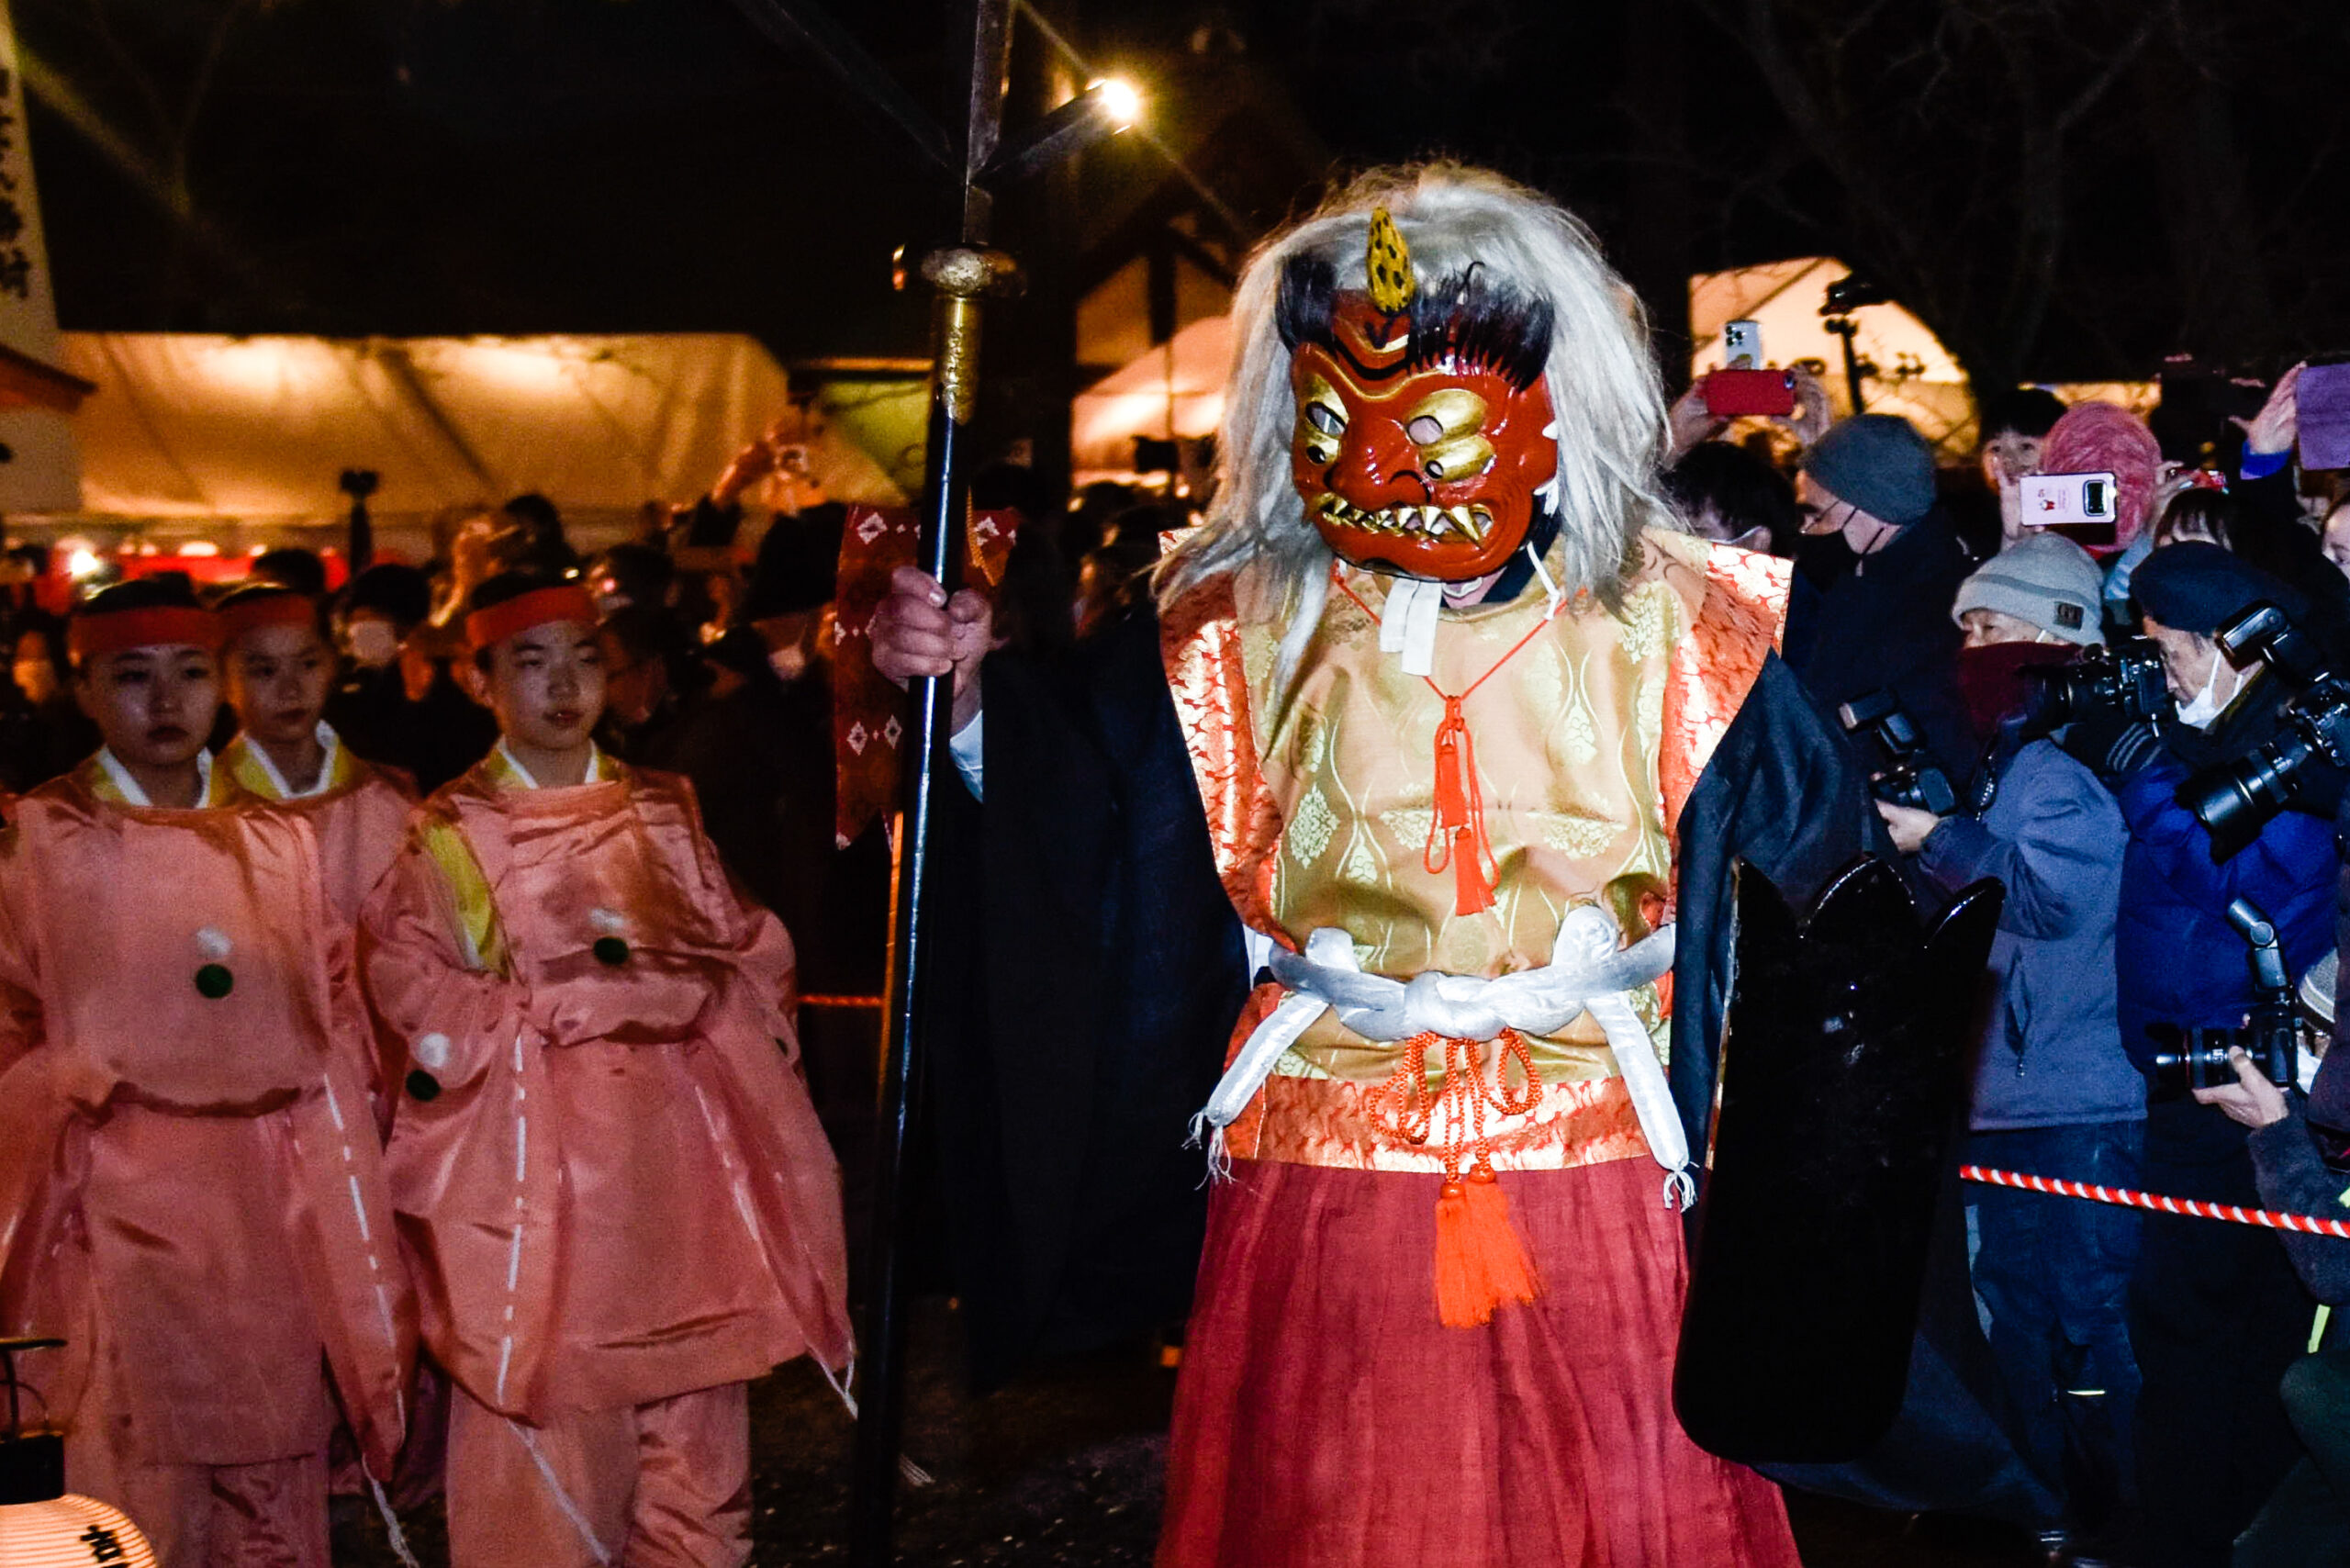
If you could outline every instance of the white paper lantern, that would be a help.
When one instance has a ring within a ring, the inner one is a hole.
[[[0,1338],[0,1412],[7,1423],[0,1434],[0,1568],[154,1568],[157,1560],[147,1539],[121,1512],[105,1503],[63,1492],[64,1455],[62,1437],[55,1432],[26,1430],[14,1358],[20,1352],[62,1348],[64,1340],[42,1337]]]
[[[144,1535],[118,1509],[84,1496],[67,1495],[43,1501],[0,1506],[0,1568],[153,1568],[158,1561]]]

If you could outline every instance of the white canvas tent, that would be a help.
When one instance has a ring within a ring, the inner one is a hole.
[[[1732,319],[1758,321],[1765,360],[1774,366],[1807,364],[1821,375],[1840,415],[1849,412],[1841,340],[1826,329],[1820,308],[1829,285],[1850,274],[1852,269],[1833,257],[1804,257],[1692,276],[1690,291],[1693,376],[1722,365],[1722,328]],[[1858,328],[1853,346],[1862,362],[1877,366],[1877,374],[1864,378],[1862,391],[1868,411],[1906,416],[1929,441],[1954,454],[1972,443],[1973,408],[1964,370],[1922,321],[1896,301],[1858,309],[1852,316]]]
[[[1134,438],[1196,438],[1213,434],[1223,414],[1225,384],[1231,353],[1232,330],[1229,316],[1216,315],[1199,319],[1093,385],[1075,398],[1071,431],[1073,467],[1079,481],[1134,478]]]
[[[1774,366],[1808,364],[1820,374],[1839,414],[1850,413],[1841,340],[1826,329],[1820,309],[1829,285],[1850,274],[1851,269],[1833,257],[1807,256],[1691,277],[1692,375],[1719,367],[1723,359],[1721,333],[1725,322],[1740,319],[1758,321],[1765,360]],[[1902,415],[1952,459],[1964,459],[1975,445],[1975,411],[1965,370],[1920,319],[1896,301],[1854,310],[1856,354],[1878,372],[1862,380],[1867,411]],[[2159,386],[2152,381],[2056,384],[2049,388],[2070,404],[2093,399],[2117,403],[2143,416],[2159,401]]]
[[[347,503],[336,486],[343,469],[375,469],[382,483],[371,504],[381,539],[414,557],[423,521],[442,510],[537,489],[556,502],[582,544],[618,535],[647,500],[684,501],[699,494],[734,452],[793,407],[785,369],[753,338],[730,334],[341,340],[143,333],[63,333],[63,365],[97,386],[74,420],[82,454],[83,503],[79,512],[11,515],[11,533],[131,532],[172,541],[205,536],[231,553],[341,521]],[[877,463],[804,399],[801,429],[815,475],[831,498],[895,504],[905,498]]]

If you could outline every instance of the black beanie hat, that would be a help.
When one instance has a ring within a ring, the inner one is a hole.
[[[2130,580],[2132,594],[2145,615],[2171,629],[2210,637],[2256,602],[2268,601],[2299,623],[2307,613],[2307,600],[2288,585],[2218,545],[2203,541],[2188,541],[2155,549],[2136,567]]]

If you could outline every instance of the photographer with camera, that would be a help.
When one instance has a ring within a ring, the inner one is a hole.
[[[2236,1029],[2264,1002],[2231,908],[2244,900],[2263,913],[2284,971],[2298,976],[2331,946],[2336,858],[2330,823],[2290,810],[2270,816],[2239,853],[2216,861],[2210,832],[2176,793],[2194,772],[2246,756],[2279,735],[2286,687],[2260,666],[2240,671],[2221,653],[2212,634],[2263,600],[2294,611],[2301,601],[2288,587],[2216,545],[2187,542],[2153,552],[2132,580],[2177,711],[2157,724],[2125,715],[2075,723],[2066,746],[2108,777],[2129,830],[2115,949],[2121,1043],[2150,1082],[2142,1186],[2158,1193],[2252,1206],[2260,1201],[2244,1128],[2156,1077],[2154,1029]],[[2155,1568],[2214,1568],[2300,1451],[2275,1390],[2305,1344],[2311,1305],[2274,1233],[2199,1219],[2148,1214],[2131,1293],[2132,1338],[2143,1379],[2136,1434],[2144,1562]]]
[[[2143,1081],[2121,1047],[2114,984],[2114,942],[2126,832],[2118,806],[2092,771],[2034,729],[2034,675],[2100,644],[2100,572],[2083,548],[2057,535],[2030,536],[1976,570],[1959,588],[1951,615],[1964,632],[1958,679],[1985,756],[1959,815],[1879,803],[1897,847],[1917,854],[1919,872],[1943,897],[1986,877],[2008,890],[1990,960],[1998,995],[1983,1023],[1965,1159],[1986,1166],[2108,1185],[2136,1185],[2144,1112]],[[2126,1295],[2139,1230],[2132,1212],[2020,1190],[1984,1186],[1970,1193],[1979,1240],[1974,1276],[2001,1375],[2023,1421],[2028,1460],[2053,1484],[2063,1476],[2070,1492],[2065,1525],[2076,1530],[2101,1526],[2130,1477],[2129,1435],[2139,1380],[2127,1333]]]
[[[2323,1345],[2286,1372],[2281,1389],[2283,1404],[2306,1452],[2236,1544],[2232,1568],[2322,1568],[2350,1563],[2350,1338],[2338,1316],[2329,1322]],[[2307,1097],[2267,1078],[2240,1048],[2229,1053],[2236,1081],[2195,1091],[2195,1098],[2247,1128],[2262,1202],[2279,1212],[2339,1216],[2350,1209],[2350,1053],[2322,1052],[2339,1065],[2316,1064],[2314,1077],[2303,1074]],[[2350,1240],[2287,1233],[2280,1239],[2309,1292],[2333,1309],[2350,1305]]]

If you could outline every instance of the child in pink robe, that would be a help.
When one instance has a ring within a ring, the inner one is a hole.
[[[259,1563],[327,1568],[327,1441],[340,1406],[373,1473],[384,1475],[401,1439],[413,1324],[369,1102],[372,1041],[351,966],[351,933],[324,902],[317,842],[308,823],[241,796],[202,748],[218,707],[217,619],[180,588],[145,581],[106,590],[77,613],[71,627],[76,695],[106,743],[81,767],[15,803],[0,844],[0,1322],[7,1332],[64,1335],[67,1349],[28,1359],[50,1416],[66,1428],[68,1485],[122,1507],[148,1533],[167,1568]]]
[[[683,780],[622,767],[589,742],[603,700],[592,602],[581,588],[509,574],[479,588],[466,626],[503,738],[486,761],[431,797],[362,919],[365,978],[405,1086],[387,1153],[402,1237],[420,1284],[424,1340],[455,1383],[446,1484],[453,1564],[737,1564],[748,1559],[747,1381],[803,1352],[837,1370],[850,1360],[837,1170],[795,1065],[792,947],[774,917],[744,903],[727,880]]]
[[[344,924],[355,927],[361,907],[402,844],[417,795],[406,774],[368,762],[349,750],[322,716],[337,664],[313,599],[276,585],[258,585],[233,592],[220,603],[227,695],[239,718],[239,734],[223,750],[218,762],[241,790],[308,816],[320,843],[328,901]]]

